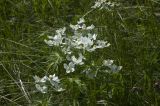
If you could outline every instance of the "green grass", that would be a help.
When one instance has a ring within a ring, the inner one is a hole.
[[[97,78],[93,79],[86,78],[82,75],[75,74],[67,76],[62,71],[61,64],[64,60],[57,50],[53,48],[49,48],[44,42],[45,35],[52,35],[56,29],[64,26],[68,27],[70,23],[74,23],[83,15],[90,10],[90,8],[95,2],[91,0],[0,0],[0,105],[5,106],[20,106],[18,105],[27,106],[56,106],[60,105],[65,106],[104,106],[159,106],[160,104],[160,28],[160,17],[159,13],[160,7],[160,0],[117,0],[121,6],[110,11],[102,10],[96,10],[90,13],[86,18],[88,24],[94,23],[100,39],[108,40],[112,45],[108,48],[94,52],[94,53],[88,57],[98,62],[104,59],[112,59],[116,60],[117,64],[122,65],[123,69],[118,73],[110,75],[101,73]],[[43,76],[48,73],[50,74],[57,73],[61,78],[66,77],[71,77],[76,79],[74,80],[81,80],[82,85],[79,85],[75,82],[66,81],[66,88],[68,88],[65,92],[59,93],[52,91],[46,95],[36,91],[33,77],[34,75]],[[103,100],[103,104],[96,104],[99,100]],[[154,85],[159,82],[159,86]],[[82,86],[86,84],[86,87]]]

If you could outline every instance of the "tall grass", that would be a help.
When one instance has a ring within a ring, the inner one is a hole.
[[[53,74],[55,72],[62,78],[66,75],[62,72],[57,72],[55,71],[62,69],[60,63],[64,61],[61,55],[54,48],[50,49],[44,42],[45,37],[48,35],[53,35],[54,31],[60,27],[69,26],[70,23],[76,23],[77,20],[87,12],[94,3],[92,0],[0,0],[0,105],[5,106],[17,106],[21,105],[28,106],[55,106],[59,105],[66,106],[94,106],[98,105],[111,106],[160,106],[160,28],[160,17],[159,13],[160,7],[160,0],[114,0],[120,4],[120,6],[109,11],[103,10],[95,10],[89,14],[86,18],[88,24],[92,23],[96,26],[96,30],[99,35],[99,38],[110,42],[111,46],[108,48],[94,52],[89,58],[98,62],[107,58],[116,60],[117,64],[123,65],[123,69],[119,72],[114,74],[99,74],[98,78],[92,79],[86,78],[80,74],[79,76],[69,75],[77,81],[82,80],[81,85],[75,82],[66,82],[68,90],[61,93],[50,91],[50,93],[42,94],[36,90],[33,77],[35,75],[43,76],[49,73]],[[84,82],[87,88],[83,87]]]

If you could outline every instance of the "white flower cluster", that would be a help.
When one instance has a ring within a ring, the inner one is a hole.
[[[113,65],[114,60],[111,60],[107,59],[109,60],[104,60],[103,62],[103,66],[106,66],[112,70],[112,72],[120,71],[122,68],[122,66],[118,66],[114,64]]]
[[[107,9],[120,5],[114,2],[107,1],[109,2],[106,1],[108,0],[97,0],[94,5],[95,6],[90,7],[93,8],[97,8],[104,9],[102,8]]]
[[[66,68],[66,73],[74,72],[75,70],[75,65],[83,65],[84,64],[83,60],[86,58],[80,53],[79,52],[79,56],[77,59],[74,55],[70,57],[69,55],[66,57],[69,62],[68,66],[65,62],[64,65],[65,70]]]
[[[48,88],[46,83],[48,82],[46,81],[50,82],[53,87],[54,87],[55,91],[56,91],[60,92],[64,90],[64,89],[60,87],[59,82],[60,84],[60,80],[57,75],[56,77],[55,74],[53,75],[49,75],[49,77],[47,76],[42,77],[44,78],[39,78],[38,76],[34,76],[35,81],[36,85],[35,85],[38,91],[42,92],[43,93],[47,93],[47,90]]]
[[[56,30],[56,34],[53,38],[53,36],[48,36],[49,40],[43,40],[50,46],[54,46],[52,45],[60,46],[58,45],[62,44],[63,37],[61,36],[65,35],[65,32],[66,28],[65,27],[63,28],[58,29],[60,30]]]
[[[73,33],[73,35],[71,36],[65,34],[66,28],[61,28],[57,30],[56,31],[56,35],[52,37],[53,36],[48,36],[48,40],[45,40],[46,43],[50,46],[56,46],[60,47],[63,53],[66,54],[66,57],[68,61],[68,65],[67,63],[64,63],[64,68],[66,71],[66,73],[70,73],[75,71],[75,66],[78,65],[82,65],[84,64],[83,60],[85,60],[85,56],[84,58],[83,53],[79,52],[79,57],[77,57],[74,55],[73,54],[73,50],[77,50],[84,51],[92,52],[98,49],[104,48],[110,46],[110,45],[111,44],[106,41],[100,40],[96,40],[97,38],[97,34],[93,33],[93,31],[92,30],[96,27],[93,24],[89,26],[86,26],[84,18],[80,18],[76,25],[74,25],[70,24],[70,27]]]
[[[43,41],[50,46],[55,46],[59,48],[65,54],[67,62],[63,64],[63,66],[67,74],[75,71],[77,69],[75,69],[77,65],[85,65],[83,61],[87,59],[84,56],[85,52],[92,52],[96,50],[97,49],[101,49],[107,47],[111,46],[109,45],[111,44],[106,41],[101,40],[97,40],[97,34],[94,33],[94,29],[95,27],[93,24],[89,26],[86,25],[85,22],[84,18],[80,18],[76,25],[70,24],[70,29],[68,30],[64,27],[57,30],[54,36],[48,36],[48,38]],[[50,83],[55,90],[55,91],[60,92],[65,90],[61,87],[60,80],[55,74],[53,75],[45,76],[42,78],[37,77],[39,76],[34,76],[35,81],[37,90],[43,93],[47,93],[48,88],[47,83],[48,82]],[[104,9],[102,8],[108,9],[117,5],[116,3],[106,2],[106,0],[97,0],[92,8],[97,8]],[[99,67],[106,66],[111,70],[114,72],[114,71],[118,71],[122,69],[122,66],[115,66],[117,65],[113,64],[113,60],[104,60],[103,65]],[[96,77],[97,73],[97,71],[93,73],[91,68],[87,66],[85,70],[81,72],[85,72],[88,77],[92,78]],[[77,80],[76,81],[79,85],[79,80]],[[70,32],[66,34],[66,30]],[[98,70],[98,69],[99,68],[95,69]]]

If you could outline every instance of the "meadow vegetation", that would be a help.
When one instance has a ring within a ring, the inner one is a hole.
[[[0,106],[160,106],[160,0],[109,0],[97,0],[100,1],[106,1],[107,4],[94,8],[95,2],[94,0],[0,0]]]

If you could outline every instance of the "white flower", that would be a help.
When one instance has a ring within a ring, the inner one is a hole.
[[[37,90],[43,93],[47,93],[47,87],[45,86],[41,86],[38,84],[34,85],[36,86]]]
[[[55,88],[59,87],[60,80],[57,75],[56,77],[54,73],[53,75],[49,75],[49,80],[53,87],[54,86]]]
[[[40,82],[41,79],[37,76],[32,77],[34,78],[35,82],[38,82],[36,83]]]
[[[71,54],[72,52],[69,46],[67,47],[62,48],[62,52],[65,54]]]
[[[97,35],[95,33],[93,36],[93,40],[96,40]]]
[[[45,39],[44,41],[47,45],[52,46],[54,45],[54,42],[51,40],[47,40]]]
[[[58,78],[59,77],[54,74],[53,75],[49,75],[49,77],[45,76],[42,78],[37,77],[39,76],[34,76],[35,82],[36,82],[35,87],[36,85],[37,90],[43,93],[47,93],[48,86],[47,88],[46,84],[46,81],[49,81],[52,86],[53,86],[55,90],[59,92],[64,91],[64,89],[60,87],[59,83],[60,85],[60,79]]]
[[[92,23],[92,25],[87,27],[86,29],[89,30],[91,30],[95,28],[95,27]]]
[[[122,68],[122,66],[118,66],[114,64],[108,67],[114,72],[117,71],[120,71]]]
[[[104,48],[110,46],[110,42],[109,44],[107,41],[97,40],[97,47],[95,48]],[[107,46],[106,44],[107,42]]]
[[[79,29],[79,25],[74,25],[70,24],[70,28],[74,30],[78,30]]]
[[[84,18],[80,18],[78,22],[76,23],[81,24],[85,22]]]
[[[77,21],[77,25],[74,25],[70,24],[70,28],[74,30],[75,31],[77,31],[79,29],[86,29],[86,25],[82,23],[86,22],[85,21],[84,18],[80,18],[78,22]]]
[[[49,76],[50,81],[57,82],[55,83],[60,83],[60,81],[57,75],[56,77],[54,73],[53,75],[49,75]]]
[[[79,54],[79,58],[78,59],[74,56],[71,57],[71,61],[75,64],[82,65],[84,64],[83,59],[85,59],[83,55],[80,53]]]
[[[81,38],[77,40],[80,40],[76,43],[81,44],[83,44],[84,47],[92,46],[93,45],[93,41],[88,37],[79,37]]]
[[[99,0],[97,1],[96,1],[94,6],[90,7],[93,8],[98,8],[107,1],[105,0]]]
[[[90,38],[85,37],[81,36],[73,36],[72,38],[72,42],[71,43],[72,47],[76,48],[77,49],[84,49],[91,44],[92,46],[93,43]]]
[[[70,24],[70,28],[74,30],[76,33],[78,29],[89,30],[91,30],[95,28],[95,26],[93,24],[87,27],[86,26],[84,23],[85,22],[84,18],[80,18],[76,25],[74,25]]]
[[[54,46],[52,45],[56,46],[60,46],[59,45],[64,43],[62,42],[64,38],[61,36],[66,34],[65,33],[66,28],[64,27],[65,28],[61,28],[57,30],[56,29],[56,34],[53,38],[53,36],[48,36],[48,38],[49,40],[44,39],[46,40],[44,40],[46,44],[48,44],[50,46]]]
[[[109,2],[106,3],[108,6],[113,7],[116,5],[119,5],[114,3],[113,3],[109,1]]]
[[[74,25],[70,24],[70,28],[76,31],[76,30],[80,29],[84,29],[85,30],[86,29],[86,25],[84,24],[80,24]]]
[[[48,77],[46,76],[42,77],[44,78],[39,78],[38,76],[34,76],[35,82],[38,83],[45,83],[48,79]]]
[[[97,8],[101,6],[101,3],[99,2],[95,2],[95,5],[90,8]]]
[[[66,89],[60,88],[56,88],[54,89],[58,92],[61,92],[65,90]]]
[[[41,78],[40,82],[45,83],[48,79],[48,77],[47,76],[43,76],[45,77]]]
[[[58,45],[61,44],[63,39],[61,35],[55,35],[53,41],[54,39],[53,43],[54,41],[54,45]]]
[[[90,39],[96,40],[97,36],[97,34],[93,34],[93,35],[89,33],[88,36]]]
[[[44,39],[46,40],[44,40],[46,44],[50,45],[48,46],[54,46],[52,45],[59,46],[61,44],[62,44],[63,37],[59,34],[57,35],[53,36],[55,37],[49,36],[48,35],[49,40]]]
[[[118,71],[120,71],[122,68],[122,66],[118,66],[114,64],[113,65],[114,60],[111,60],[107,59],[109,60],[104,60],[103,63],[103,65],[109,67],[113,72]]]
[[[64,67],[66,69],[66,73],[70,73],[75,71],[75,64],[72,62],[70,62],[68,66],[65,62]]]
[[[95,45],[91,48],[87,48],[85,49],[89,52],[92,52],[96,50],[97,49]]]
[[[59,35],[65,35],[66,27],[62,28],[61,28],[57,30],[56,29],[56,33]]]
[[[109,9],[111,7],[117,6],[120,5],[114,2],[109,2],[111,1],[106,2],[106,0],[97,0],[94,5],[95,6],[90,7],[93,8],[97,8],[104,9],[102,8]]]
[[[114,60],[111,60],[107,59],[109,60],[104,60],[103,63],[104,66],[111,66],[113,64]]]

